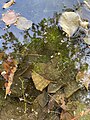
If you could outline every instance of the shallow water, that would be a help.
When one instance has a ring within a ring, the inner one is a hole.
[[[3,3],[7,1],[1,0],[0,3],[0,17],[1,19],[3,13],[10,9],[16,11],[14,12],[19,13],[23,16],[30,20],[34,23],[34,27],[30,28],[30,30],[24,31],[20,30],[13,25],[9,27],[6,31],[2,29],[5,28],[5,24],[1,21],[0,22],[0,36],[1,40],[0,45],[1,51],[3,51],[7,53],[12,53],[12,50],[14,56],[20,63],[17,72],[16,71],[14,82],[12,86],[12,92],[13,94],[3,101],[5,90],[2,90],[2,86],[0,86],[2,93],[0,97],[1,99],[0,103],[1,111],[0,116],[1,114],[0,120],[19,120],[23,119],[28,120],[34,120],[33,118],[37,119],[37,117],[30,114],[31,115],[23,115],[25,104],[18,99],[22,97],[21,84],[21,83],[18,79],[19,74],[22,74],[22,76],[25,80],[24,81],[25,93],[27,96],[27,100],[32,101],[42,92],[36,90],[34,85],[30,78],[31,76],[31,72],[32,68],[45,77],[55,82],[59,79],[59,80],[62,80],[67,83],[64,83],[61,81],[61,89],[65,84],[69,84],[68,85],[65,89],[66,93],[66,98],[68,98],[74,94],[74,92],[79,90],[79,87],[76,82],[74,86],[73,85],[75,81],[76,70],[85,69],[81,67],[86,64],[88,65],[88,72],[90,68],[90,49],[87,44],[85,44],[82,38],[83,38],[83,34],[79,33],[81,37],[73,39],[73,37],[69,42],[67,37],[60,32],[57,25],[57,16],[61,13],[67,9],[71,10],[69,9],[75,10],[79,3],[83,1],[83,0],[50,0],[16,0],[16,4],[15,4],[9,8],[4,10],[2,8]],[[81,102],[82,100],[83,104],[88,96],[88,100],[90,98],[89,93],[87,96],[87,92],[84,88],[85,93],[84,96],[82,92],[74,96],[79,99],[81,98]],[[27,109],[28,113],[31,112],[31,104],[27,105]],[[9,107],[9,103],[10,105],[10,112],[9,110],[7,114],[7,110]],[[85,17],[88,19],[90,18],[87,16],[88,12]],[[34,69],[32,66],[33,62],[34,64]],[[22,71],[26,69],[27,70],[23,73],[24,72]],[[60,86],[56,88],[57,90]],[[30,68],[27,67],[30,66]],[[49,19],[52,18],[51,20]],[[73,99],[76,100],[75,98]]]
[[[19,0],[16,1],[16,4],[15,4],[9,8],[4,10],[2,8],[3,3],[7,2],[5,0],[1,0],[0,3],[0,18],[1,18],[3,13],[10,9],[13,10],[15,10],[16,13],[20,13],[20,14],[28,19],[30,19],[33,23],[37,24],[38,23],[44,18],[49,18],[53,17],[54,13],[61,13],[63,10],[65,6],[66,8],[64,9],[69,8],[73,8],[75,7],[73,6],[78,4],[78,1],[76,0],[72,1],[74,0],[51,0],[53,1],[47,0],[22,0],[22,2]],[[9,31],[11,31],[16,37],[19,41],[23,41],[23,31],[20,30],[13,26],[11,27],[10,27]],[[7,32],[1,29],[0,30],[0,36],[5,34]],[[5,24],[2,22],[0,22],[0,27],[3,28],[4,28]],[[2,38],[0,44],[2,48],[2,45],[3,40]],[[30,31],[29,32],[30,34]]]

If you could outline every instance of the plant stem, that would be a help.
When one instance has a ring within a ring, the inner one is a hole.
[[[20,76],[19,78],[22,84],[22,93],[24,100],[24,113],[26,113],[27,109],[26,96],[25,98],[24,89],[24,80],[20,79],[22,78]]]

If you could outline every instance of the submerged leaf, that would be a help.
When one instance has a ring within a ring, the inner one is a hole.
[[[15,0],[10,0],[10,1],[6,3],[1,7],[4,9],[8,8],[15,3]]]
[[[7,95],[10,95],[11,94],[11,90],[10,89],[12,84],[13,83],[9,81],[7,84],[5,83],[6,84],[5,87],[6,89],[5,98],[6,100]]]
[[[45,107],[46,103],[47,105],[48,99],[48,95],[46,91],[42,91],[44,92],[41,94],[36,98],[41,107]]]
[[[60,83],[54,84],[55,83],[50,83],[48,87],[48,93],[56,93],[64,84],[65,83],[58,84]]]
[[[0,55],[0,59],[1,61],[5,53],[3,52],[1,52]]]
[[[74,80],[71,80],[68,82],[67,83],[64,90],[66,98],[68,98],[72,96],[73,94],[74,96],[74,92],[75,93],[82,87],[77,85],[79,84]]]
[[[25,17],[19,16],[18,21],[17,19],[16,27],[21,30],[25,30],[29,29],[32,25],[32,21],[31,20],[27,20]]]
[[[68,34],[69,38],[70,37],[75,33],[79,26],[79,19],[80,19],[78,14],[74,12],[64,12],[61,16],[59,20],[59,23],[63,30],[64,31]]]
[[[61,119],[59,120],[72,120],[73,116],[68,112],[66,111],[62,111],[61,115]]]
[[[10,89],[13,81],[14,73],[16,72],[17,68],[17,64],[16,60],[15,60],[10,56],[8,56],[7,60],[3,62],[3,65],[2,65],[4,69],[3,73],[2,71],[1,74],[4,78],[6,80],[5,85],[6,91],[5,98],[8,96],[6,95],[11,93],[11,90]]]
[[[76,81],[78,81],[82,83],[86,88],[88,91],[88,87],[90,83],[90,73],[87,71],[79,71],[76,77]]]
[[[45,88],[47,87],[50,82],[50,81],[46,79],[34,71],[32,73],[32,78],[35,85],[36,89],[41,91]]]

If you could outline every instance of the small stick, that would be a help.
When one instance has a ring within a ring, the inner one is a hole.
[[[21,80],[22,86],[22,92],[24,100],[24,113],[26,113],[27,109],[26,96],[25,98],[24,91],[24,80],[23,80],[19,77],[20,82]]]

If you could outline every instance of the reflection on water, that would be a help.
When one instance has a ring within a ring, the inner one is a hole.
[[[44,18],[53,17],[54,13],[61,13],[66,5],[66,8],[64,9],[69,8],[73,8],[75,7],[73,6],[78,4],[78,1],[76,0],[72,1],[74,0],[66,1],[68,0],[61,1],[63,0],[52,0],[52,2],[51,2],[48,0],[36,0],[38,1],[34,0],[33,1],[31,0],[32,1],[26,0],[27,1],[22,0],[22,4],[20,0],[19,0],[15,2],[17,3],[9,8],[15,10],[15,12],[19,13],[28,19],[32,20],[33,22],[33,23],[37,24],[39,22]],[[11,26],[9,29],[10,32],[13,32],[14,36],[16,36],[19,41],[22,42],[23,40],[24,39],[22,34],[24,33],[16,28],[17,27]],[[3,3],[6,1],[4,0],[5,1],[1,0],[0,9],[0,18],[2,14],[8,10],[9,9],[4,10],[1,8]],[[6,33],[8,31],[4,31],[3,29],[0,29],[0,35],[2,35]],[[4,23],[2,22],[0,22],[0,27],[3,28],[4,28]],[[30,30],[29,32],[31,34],[32,34]],[[3,40],[4,39],[0,40],[3,41]]]
[[[59,0],[51,0],[53,1],[47,0],[42,0],[44,1],[40,0],[22,0],[22,2],[19,0],[16,1],[16,4],[15,4],[9,8],[5,10],[2,9],[2,7],[3,3],[7,2],[5,0],[1,0],[0,3],[0,18],[1,18],[3,13],[10,9],[16,10],[15,11],[15,12],[19,13],[28,19],[32,20],[33,22],[33,23],[37,24],[39,22],[44,18],[53,17],[53,14],[57,12],[58,13],[62,12],[63,8],[66,6],[68,8],[73,8],[75,4],[76,5],[78,3],[77,0],[63,0],[65,1]],[[12,32],[17,39],[22,42],[23,40],[24,39],[22,34],[24,33],[16,28],[17,27],[12,26],[9,28],[9,32]],[[5,31],[2,29],[0,29],[0,36],[5,34],[6,33],[8,32],[6,31]],[[4,26],[3,22],[0,21],[0,28],[4,28]],[[1,39],[0,45],[2,41],[3,43],[3,39]],[[30,30],[29,33],[31,32]],[[2,48],[2,45],[1,46]]]

